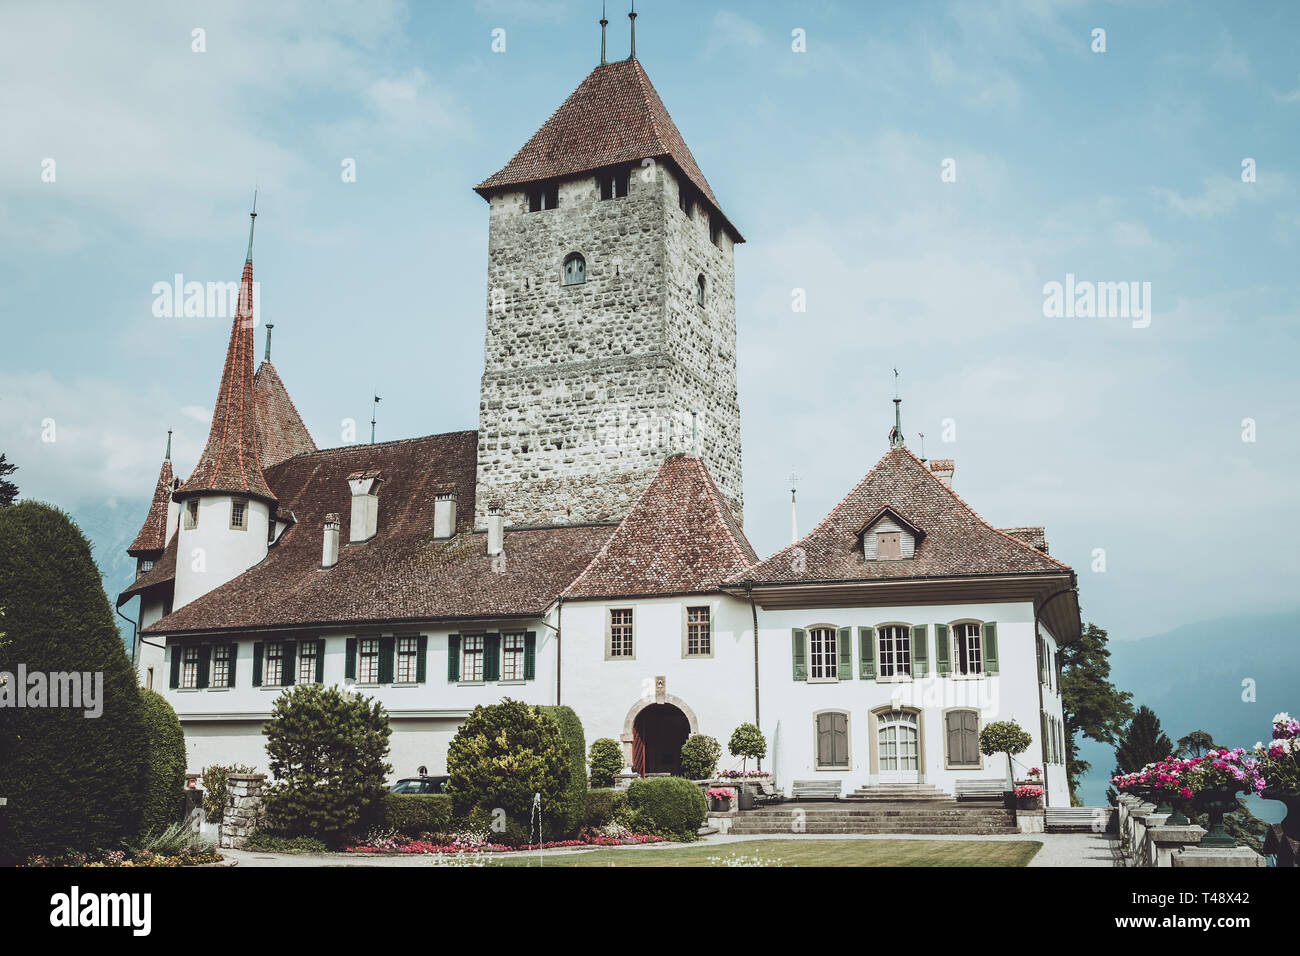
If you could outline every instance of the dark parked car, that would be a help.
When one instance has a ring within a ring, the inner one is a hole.
[[[412,778],[404,778],[397,781],[391,788],[391,792],[402,794],[438,794],[443,793],[449,778],[448,776],[423,776]]]

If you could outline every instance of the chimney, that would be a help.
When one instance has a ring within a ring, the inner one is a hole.
[[[504,510],[501,501],[493,501],[488,505],[487,520],[487,553],[491,558],[502,554],[504,545]]]
[[[452,486],[444,486],[435,491],[434,520],[434,539],[448,539],[454,536],[456,531],[457,507],[457,493]]]
[[[338,561],[341,522],[338,513],[326,514],[323,537],[322,568],[328,569],[336,565]]]
[[[367,470],[352,473],[347,478],[352,494],[349,543],[363,542],[373,537],[377,532],[378,486],[384,480],[379,471]]]
[[[946,487],[952,488],[952,479],[955,468],[955,464],[953,459],[935,459],[930,462],[929,467],[936,478]]]

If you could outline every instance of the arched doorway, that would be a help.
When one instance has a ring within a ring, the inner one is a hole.
[[[636,716],[633,725],[633,770],[642,775],[659,773],[680,774],[681,749],[690,733],[690,722],[684,712],[673,704],[663,703],[646,705]]]

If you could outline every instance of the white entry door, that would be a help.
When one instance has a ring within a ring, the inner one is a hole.
[[[879,783],[919,783],[919,749],[918,718],[915,713],[899,711],[877,714],[877,742],[879,766]]]

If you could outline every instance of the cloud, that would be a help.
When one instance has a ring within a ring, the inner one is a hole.
[[[764,38],[763,30],[752,21],[734,12],[727,10],[721,10],[714,14],[713,29],[709,36],[706,54],[715,53],[719,50],[734,46],[753,48],[761,45]]]
[[[1201,190],[1198,194],[1184,195],[1173,189],[1162,187],[1151,187],[1151,194],[1170,211],[1181,216],[1196,218],[1216,217],[1228,214],[1243,202],[1254,202],[1291,192],[1289,181],[1284,174],[1278,173],[1267,175],[1261,172],[1259,180],[1253,183],[1243,183],[1239,177],[1203,177]]]

